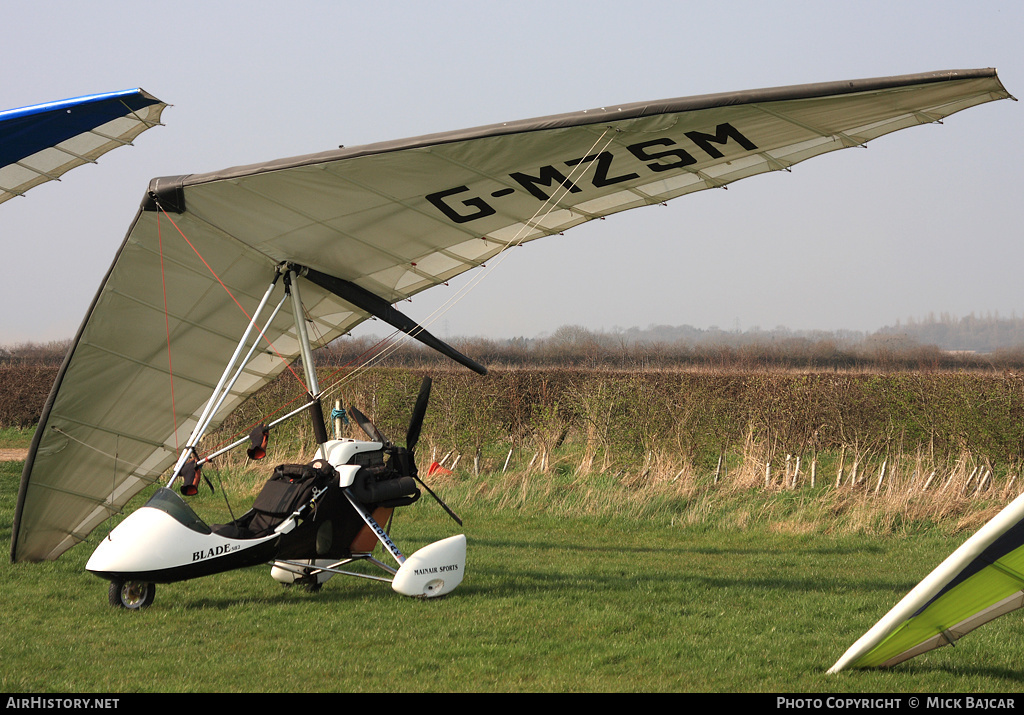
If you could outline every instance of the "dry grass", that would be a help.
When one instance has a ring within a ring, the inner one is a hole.
[[[813,456],[810,462],[780,453],[771,444],[748,435],[741,449],[727,455],[711,471],[666,450],[653,450],[635,464],[601,470],[604,454],[585,445],[563,446],[549,453],[546,469],[540,466],[538,449],[530,458],[513,459],[511,468],[485,461],[481,470],[457,465],[453,450],[444,451],[453,473],[430,477],[430,485],[453,502],[465,505],[480,500],[502,510],[536,511],[573,516],[628,518],[640,522],[650,519],[666,520],[673,524],[742,530],[758,527],[789,534],[900,534],[936,526],[954,533],[974,531],[1020,493],[1023,483],[1010,474],[994,476],[984,460],[966,452],[945,463],[924,462],[920,453],[891,453],[849,449]]]

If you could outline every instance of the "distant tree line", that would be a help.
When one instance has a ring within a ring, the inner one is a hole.
[[[715,369],[906,370],[991,369],[1024,369],[1024,342],[983,352],[960,349],[945,349],[937,345],[923,343],[911,334],[888,329],[869,334],[848,332],[796,332],[783,328],[732,333],[715,329],[700,330],[687,326],[608,332],[592,331],[581,326],[565,325],[546,337],[506,339],[456,338],[449,341],[455,348],[485,365],[515,367],[565,367],[622,369],[628,370],[691,367]],[[321,364],[338,365],[361,364],[371,356],[380,356],[381,364],[413,368],[449,364],[449,359],[399,334],[386,341],[375,337],[343,337],[320,349],[317,358]]]
[[[26,365],[60,367],[72,342],[70,338],[39,343],[29,342],[24,342],[6,346],[0,345],[0,365]]]
[[[454,347],[483,364],[497,366],[644,369],[684,367],[747,369],[939,369],[1024,369],[1024,318],[993,315],[956,317],[944,313],[910,320],[869,333],[853,331],[795,331],[782,327],[766,330],[756,327],[744,331],[662,325],[597,332],[578,325],[563,325],[548,336],[503,338],[459,337],[448,340]],[[384,364],[405,367],[423,367],[448,364],[450,360],[400,334],[384,339],[373,336],[343,337],[317,351],[317,362],[327,365],[360,364],[372,357]],[[0,365],[25,365],[60,366],[72,340],[39,343],[28,342],[0,347]]]
[[[984,316],[970,315],[958,317],[945,313],[936,314],[932,313],[922,319],[910,319],[882,329],[877,334],[903,335],[922,344],[934,345],[944,350],[990,353],[1024,346],[1024,320],[1016,317],[1002,318],[996,313],[989,313]]]

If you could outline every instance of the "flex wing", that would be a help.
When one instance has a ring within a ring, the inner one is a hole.
[[[167,105],[141,89],[122,91],[81,97],[0,112],[0,203],[21,195],[37,185],[57,179],[69,170],[87,163],[95,163],[100,156],[116,148],[130,144],[140,133],[160,124],[161,113]]]
[[[798,86],[625,105],[339,150],[201,174],[156,179],[88,313],[46,405],[23,475],[12,538],[12,559],[52,559],[77,542],[173,464],[276,266],[283,261],[302,266],[309,281],[301,291],[310,333],[317,345],[331,341],[372,315],[414,334],[406,318],[388,308],[484,263],[506,249],[594,219],[791,166],[813,156],[864,143],[889,132],[934,121],[979,103],[1010,97],[990,68]],[[214,416],[214,426],[299,354],[287,306],[270,325],[262,326],[262,348]]]
[[[909,593],[882,619],[850,648],[828,672],[833,673],[849,668],[890,667],[935,648],[952,644],[970,631],[1000,616],[1024,606],[1024,496],[1020,496],[1004,509],[950,556]]]

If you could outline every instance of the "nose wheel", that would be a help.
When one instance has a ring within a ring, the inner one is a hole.
[[[139,610],[147,607],[153,603],[155,596],[155,584],[147,582],[113,580],[110,584],[108,595],[110,605],[131,610]]]

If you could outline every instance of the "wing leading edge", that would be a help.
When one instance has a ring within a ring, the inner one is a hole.
[[[78,542],[174,463],[177,449],[191,431],[248,318],[237,306],[255,306],[278,263],[295,262],[323,280],[303,287],[306,318],[317,344],[325,344],[367,319],[374,304],[393,305],[484,263],[504,250],[590,220],[794,165],[819,154],[861,144],[893,131],[937,120],[973,105],[1009,97],[993,70],[968,70],[779,88],[618,106],[284,159],[210,173],[155,179],[77,335],[48,400],[23,473],[10,551],[13,561],[53,559]],[[252,361],[213,421],[215,425],[299,355],[293,322],[287,307],[263,332],[268,346]],[[171,410],[172,363],[175,405]]]

